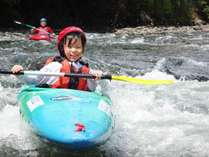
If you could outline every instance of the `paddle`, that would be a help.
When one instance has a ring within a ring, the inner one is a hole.
[[[23,23],[19,21],[14,21],[14,23],[25,26],[29,28],[34,29],[37,27],[33,26]]]
[[[147,80],[139,78],[135,78],[126,76],[116,76],[108,74],[104,75],[101,75],[103,76],[99,79],[106,79],[120,81],[128,82],[137,84],[148,85],[167,85],[172,84],[175,82],[172,80]],[[0,70],[0,74],[5,74],[22,75],[34,75],[51,76],[57,76],[74,77],[90,79],[95,79],[96,77],[90,74],[85,74],[67,73],[58,73],[50,72],[32,71],[22,71],[18,73],[15,73],[15,74],[10,71]]]
[[[19,21],[14,21],[14,23],[25,26],[31,29],[35,29],[37,27],[33,26],[32,26],[28,24],[23,23]],[[37,30],[39,30],[43,32],[49,33],[48,34],[48,35],[52,34],[44,30],[40,29]]]

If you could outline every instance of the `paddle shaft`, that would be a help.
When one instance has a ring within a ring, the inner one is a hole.
[[[93,75],[92,74],[72,73],[66,73],[56,72],[58,73],[53,72],[49,72],[33,71],[21,71],[17,73],[12,73],[14,72],[4,70],[0,70],[0,74],[6,74],[21,75],[35,75],[50,76],[55,76],[72,77],[83,78],[90,79],[94,79],[97,77]],[[100,79],[107,79],[111,80],[112,78],[112,76],[108,74],[104,75],[102,75]]]
[[[106,79],[111,80],[122,81],[136,84],[147,85],[169,85],[175,83],[174,80],[148,80],[140,78],[136,78],[125,76],[116,76],[108,74],[100,76],[100,79]],[[36,75],[49,76],[66,77],[75,77],[79,78],[94,79],[97,77],[91,74],[85,74],[79,73],[81,74],[75,73],[70,73],[54,72],[50,72],[32,71],[21,71],[17,73],[12,73],[14,72],[4,70],[0,70],[0,74],[5,74],[22,75]]]
[[[35,28],[37,27],[33,26],[32,26],[28,24],[23,23],[19,21],[13,21],[17,24],[24,25],[25,26],[32,29],[37,29]],[[43,31],[41,32],[45,32],[49,34],[52,34],[44,30],[42,30],[37,28],[38,30]]]
[[[14,23],[18,24],[23,25],[29,28],[34,29],[37,27],[33,26],[23,23],[19,21],[14,21]]]

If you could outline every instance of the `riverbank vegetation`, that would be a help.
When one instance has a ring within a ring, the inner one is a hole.
[[[34,1],[24,0],[1,0],[0,5],[0,27],[15,27],[11,20],[21,20],[28,23],[33,24],[38,24],[39,19],[42,17],[47,17],[49,20],[51,25],[58,28],[69,24],[80,25],[89,29],[95,30],[102,29],[110,28],[111,29],[125,27],[133,27],[145,25],[162,26],[175,26],[196,25],[200,25],[205,24],[209,22],[209,0],[102,0],[92,1],[88,0],[84,1],[82,0],[72,1],[38,0]]]

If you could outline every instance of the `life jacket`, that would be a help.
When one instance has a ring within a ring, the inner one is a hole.
[[[53,33],[53,31],[51,27],[47,26],[45,27],[39,27],[34,30],[34,33],[41,35],[48,35]]]
[[[87,80],[83,78],[71,77],[59,77],[59,78],[55,83],[51,85],[51,88],[67,88],[81,90],[88,91]],[[68,60],[64,59],[59,56],[54,56],[56,57],[51,57],[47,59],[46,64],[48,64],[55,61],[60,62],[62,65],[60,72],[67,73],[79,73],[88,74],[90,69],[89,70],[88,64],[82,61],[83,60],[78,60],[78,62],[83,66],[80,69],[76,70],[75,70],[73,66],[72,67]]]

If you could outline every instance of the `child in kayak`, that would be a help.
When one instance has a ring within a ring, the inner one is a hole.
[[[57,43],[58,50],[60,55],[58,56],[48,58],[45,65],[40,71],[45,72],[55,72],[78,73],[91,74],[97,77],[95,78],[98,79],[102,76],[102,71],[89,68],[88,63],[87,63],[82,60],[82,55],[83,57],[86,43],[86,38],[85,34],[82,29],[78,28],[79,27],[69,26],[71,27],[67,27],[60,32],[58,36]],[[81,78],[71,77],[41,76],[27,76],[25,80],[29,83],[33,83],[41,85],[47,85],[52,88],[68,88],[81,90],[85,90],[94,91],[96,88],[96,81],[92,79],[87,79]],[[23,70],[23,67],[20,65],[14,65],[12,69],[10,70],[14,73],[17,73]]]
[[[37,35],[45,35],[51,37],[49,38],[53,38],[54,37],[54,33],[53,29],[49,26],[47,26],[47,19],[45,18],[41,18],[40,21],[40,27],[38,27],[34,29],[31,30],[31,32],[34,36],[34,34]]]

